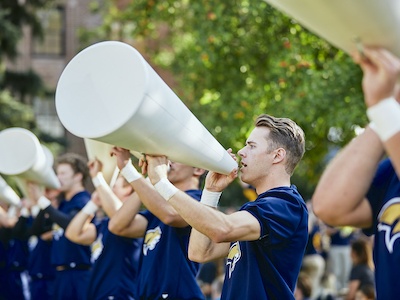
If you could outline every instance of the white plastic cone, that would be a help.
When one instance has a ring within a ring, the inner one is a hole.
[[[52,188],[56,189],[60,187],[59,181],[52,167],[54,160],[53,156],[49,149],[40,143],[36,136],[28,130],[23,128],[9,128],[0,132],[0,157],[2,158],[0,161],[0,173],[16,176],[20,185],[22,184],[21,189],[26,190],[22,183],[27,181],[31,181]],[[27,191],[23,191],[24,195]]]
[[[400,58],[400,1],[396,0],[264,0],[268,3],[297,20],[300,24],[327,41],[336,47],[341,49],[350,54],[358,50],[356,40],[364,45],[384,47]]]
[[[7,204],[17,206],[20,204],[20,198],[15,192],[0,175],[0,200],[6,203]]]
[[[56,107],[59,118],[66,129],[76,136],[95,140],[136,151],[140,153],[166,155],[171,160],[189,165],[227,174],[237,167],[237,164],[222,146],[200,122],[149,65],[138,51],[131,46],[121,42],[109,41],[99,43],[86,48],[75,56],[65,68],[59,80],[56,91]]]

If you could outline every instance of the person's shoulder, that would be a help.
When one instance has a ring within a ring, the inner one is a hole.
[[[85,204],[90,200],[91,196],[89,192],[85,190],[80,192],[79,192],[74,195],[69,202],[71,205],[74,204],[80,205]]]
[[[297,188],[293,185],[289,187],[286,186],[273,188],[265,192],[260,194],[256,201],[267,201],[271,199],[278,199],[285,200],[289,202],[292,202],[299,203],[305,206],[305,202],[304,200],[297,190]]]

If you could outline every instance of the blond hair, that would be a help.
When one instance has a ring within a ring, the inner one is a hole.
[[[270,142],[268,152],[270,152],[280,147],[286,150],[287,156],[286,172],[291,175],[304,154],[305,150],[305,136],[303,131],[293,120],[286,118],[277,118],[263,113],[262,115],[258,116],[255,122],[255,127],[265,127],[270,130],[269,135],[264,137]]]

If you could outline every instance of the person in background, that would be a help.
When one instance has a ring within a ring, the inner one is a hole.
[[[355,299],[358,300],[375,300],[376,298],[375,290],[374,285],[362,285],[364,286],[360,286],[356,293],[356,295]]]
[[[132,164],[129,151],[123,148],[115,147],[112,154],[117,156],[117,164],[123,176],[134,187],[136,198],[127,199],[119,210],[111,219],[109,225],[110,231],[118,235],[135,238],[144,238],[139,273],[139,299],[205,299],[196,280],[199,268],[199,264],[188,259],[187,252],[191,228],[179,215],[173,207],[165,201],[162,197],[153,187],[150,182],[141,175]],[[172,161],[169,166],[168,177],[175,186],[192,197],[199,200],[201,195],[201,190],[199,190],[200,178],[205,170]],[[142,203],[148,210],[138,212]]]
[[[350,274],[351,266],[351,245],[350,247],[351,242],[354,237],[354,232],[353,228],[349,227],[336,227],[326,226],[325,232],[330,238],[330,245],[327,254],[327,271],[335,276],[336,282],[336,290],[338,295],[345,295],[347,292],[347,287],[348,279]]]
[[[32,225],[33,221],[39,213],[40,209],[37,205],[34,205],[30,199],[26,199],[22,202],[23,204],[20,217],[14,229],[18,236],[28,239],[29,252],[28,263],[28,271],[30,279],[29,283],[30,297],[31,300],[49,300],[53,298],[53,284],[55,276],[55,268],[50,261],[52,242],[52,229],[53,223],[46,215],[41,225],[44,229],[44,233],[38,236],[32,234]],[[54,189],[45,189],[45,194],[48,199],[51,199],[52,205],[57,208],[59,204],[59,191]]]
[[[374,278],[371,243],[364,238],[355,240],[351,242],[351,251],[352,267],[348,283],[348,290],[345,300],[355,300],[357,291],[361,286],[370,285],[375,286]]]
[[[86,205],[72,220],[69,224],[65,233],[66,237],[73,242],[82,245],[93,245],[94,253],[94,262],[88,286],[87,299],[95,300],[108,299],[139,299],[137,292],[137,282],[140,252],[142,243],[142,239],[134,239],[118,236],[113,234],[108,230],[109,218],[113,217],[124,201],[133,195],[134,191],[131,185],[127,183],[123,177],[119,176],[114,184],[111,188],[106,182],[102,173],[102,162],[96,159],[88,163],[91,178],[96,189],[96,191],[91,200]],[[108,218],[103,218],[99,224],[95,224],[91,222],[96,212],[101,207],[105,212]]]
[[[56,162],[56,173],[60,182],[61,200],[58,208],[52,206],[51,201],[44,196],[44,191],[38,184],[30,183],[28,187],[31,200],[40,207],[41,210],[35,219],[32,228],[32,234],[37,236],[41,235],[49,229],[43,226],[43,220],[47,215],[54,224],[53,231],[53,240],[51,252],[51,262],[56,269],[53,299],[86,299],[86,291],[90,275],[91,261],[91,251],[89,246],[85,246],[79,245],[68,240],[65,236],[64,232],[70,222],[73,218],[86,204],[90,199],[90,194],[85,188],[86,181],[89,176],[87,164],[86,160],[82,156],[72,153],[66,153],[58,158]]]
[[[321,221],[313,214],[312,210],[311,201],[307,201],[307,207],[309,212],[308,231],[309,235],[307,244],[305,252],[302,263],[301,271],[309,276],[312,286],[310,299],[316,299],[317,295],[319,295],[321,291],[321,280],[326,270],[326,265],[324,257],[322,256],[323,248],[323,231],[321,228]]]

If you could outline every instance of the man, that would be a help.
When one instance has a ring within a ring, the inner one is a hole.
[[[227,215],[215,209],[222,190],[237,177],[237,170],[233,170],[228,176],[212,172],[208,174],[200,203],[174,188],[168,180],[165,171],[166,158],[146,156],[149,179],[164,197],[192,227],[189,249],[189,259],[200,262],[208,261],[220,257],[227,257],[225,279],[221,299],[294,299],[294,291],[308,237],[307,225],[308,215],[305,203],[295,187],[289,182],[295,167],[304,154],[304,132],[290,119],[261,115],[256,120],[255,127],[247,140],[245,147],[238,152],[241,158],[241,180],[254,187],[258,195],[255,201],[244,204],[238,212]]]
[[[153,187],[132,165],[129,151],[124,149],[115,147],[112,154],[117,156],[117,164],[126,180],[131,183],[136,193],[140,199],[127,199],[119,210],[111,219],[109,226],[110,231],[115,234],[133,238],[144,237],[143,247],[139,272],[138,293],[140,299],[204,299],[196,280],[199,265],[189,260],[187,256],[190,228],[171,205],[167,203]],[[200,199],[199,180],[204,170],[181,164],[172,162],[167,176],[175,186],[195,199]],[[140,206],[140,200],[148,210],[138,213]]]
[[[398,175],[400,170],[400,158],[399,154],[400,136],[400,107],[395,98],[398,93],[398,87],[396,83],[400,74],[400,60],[392,54],[382,48],[369,48],[365,47],[363,55],[358,54],[354,57],[363,70],[363,88],[365,100],[368,107],[367,113],[372,123],[367,127],[363,133],[354,139],[333,159],[324,172],[318,184],[312,199],[314,212],[325,222],[333,226],[351,226],[363,228],[366,234],[375,234],[374,243],[374,256],[377,299],[396,299],[400,293],[400,286],[397,281],[400,275],[398,266],[400,262],[400,244],[398,238],[397,222],[400,216],[399,209],[400,184]],[[391,159],[381,160],[386,150]]]
[[[96,188],[96,194],[92,194],[92,200],[88,202],[85,206],[74,218],[69,224],[65,234],[67,238],[73,242],[83,245],[92,245],[94,262],[88,288],[87,299],[95,300],[110,299],[138,299],[136,294],[137,290],[137,280],[139,259],[142,241],[141,239],[133,239],[117,236],[111,233],[108,229],[109,218],[111,218],[122,205],[123,201],[133,196],[134,192],[132,186],[127,183],[123,177],[118,177],[112,188],[108,185],[101,172],[102,164],[98,159],[89,162],[89,170],[93,183]],[[107,216],[95,224],[91,222],[95,214],[99,207],[102,207]]]
[[[28,239],[29,252],[27,269],[28,269],[30,279],[29,283],[30,297],[31,300],[47,300],[52,299],[53,289],[53,283],[55,275],[55,268],[51,263],[50,259],[51,253],[53,232],[52,231],[52,221],[45,217],[42,227],[45,232],[39,236],[32,235],[32,231],[31,227],[33,221],[41,209],[36,206],[31,206],[34,204],[28,199],[22,199],[22,207],[19,219],[14,229],[15,235],[21,239]],[[58,197],[59,191],[52,189],[46,189],[45,196],[51,200],[53,206],[58,208]]]
[[[36,202],[41,209],[32,226],[32,234],[39,236],[47,230],[41,227],[46,214],[55,224],[53,231],[53,240],[51,252],[51,261],[56,269],[53,299],[86,299],[86,292],[87,284],[89,279],[91,263],[90,259],[91,253],[89,246],[84,246],[73,243],[65,237],[64,232],[72,218],[83,208],[90,199],[90,195],[85,189],[84,184],[88,176],[88,169],[84,158],[76,154],[68,153],[58,157],[56,164],[56,172],[61,186],[60,190],[63,195],[63,198],[59,205],[58,209],[52,206],[50,200],[43,196],[43,192],[37,184],[30,183],[28,187],[31,199]]]

